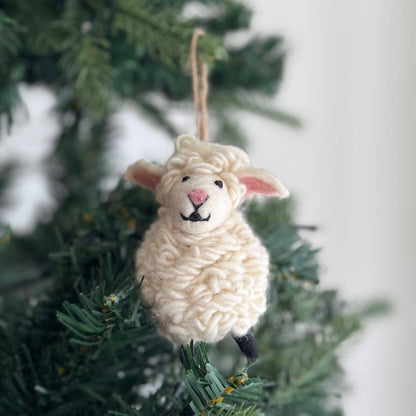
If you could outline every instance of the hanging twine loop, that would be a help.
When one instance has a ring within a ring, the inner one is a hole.
[[[207,108],[208,82],[208,76],[207,63],[201,59],[198,60],[197,53],[197,45],[199,37],[205,35],[205,32],[201,29],[195,29],[191,40],[190,55],[190,59],[192,75],[192,87],[193,93],[196,128],[196,135],[202,140],[206,140],[207,132],[207,117],[208,119]],[[199,62],[199,68],[197,67]]]

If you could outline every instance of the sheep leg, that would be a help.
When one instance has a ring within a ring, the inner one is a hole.
[[[234,338],[238,345],[241,351],[246,357],[250,359],[254,359],[258,358],[259,354],[259,352],[258,347],[255,340],[253,336],[249,334],[246,335],[238,337],[234,336]]]

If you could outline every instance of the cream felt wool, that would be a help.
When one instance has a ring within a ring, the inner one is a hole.
[[[155,191],[157,201],[162,205],[158,212],[159,218],[148,230],[136,256],[137,280],[142,281],[141,295],[161,333],[173,342],[179,344],[189,343],[191,339],[196,341],[217,342],[230,332],[235,337],[244,336],[266,310],[266,296],[269,262],[268,253],[245,221],[241,213],[236,209],[244,197],[259,194],[284,198],[289,195],[287,189],[268,172],[250,167],[247,154],[238,148],[202,141],[190,136],[183,135],[177,139],[175,152],[164,167],[149,163],[142,160],[129,167],[124,178]]]

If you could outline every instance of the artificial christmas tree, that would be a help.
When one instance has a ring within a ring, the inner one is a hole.
[[[170,106],[189,102],[191,89],[186,64],[193,27],[203,26],[208,34],[199,40],[198,52],[210,65],[210,113],[222,142],[244,143],[244,136],[235,117],[238,111],[248,111],[297,126],[296,119],[265,104],[280,83],[285,55],[279,37],[251,38],[241,47],[228,47],[223,42],[228,34],[248,27],[251,15],[247,7],[236,1],[207,0],[198,2],[211,11],[198,18],[189,13],[190,1],[182,0],[135,1],[125,0],[40,0],[34,5],[24,0],[0,0],[0,109],[3,130],[12,129],[14,113],[19,104],[18,83],[45,84],[57,95],[61,130],[48,165],[57,206],[50,221],[40,222],[29,236],[16,236],[4,225],[0,239],[0,361],[2,366],[0,412],[9,415],[253,415],[338,415],[341,371],[335,348],[361,328],[361,319],[379,310],[379,303],[358,310],[351,310],[333,291],[319,290],[316,251],[301,236],[291,217],[291,201],[253,202],[245,206],[246,217],[269,251],[271,268],[268,307],[255,333],[262,354],[259,360],[249,365],[228,340],[207,348],[204,343],[177,350],[159,335],[142,304],[134,274],[134,254],[157,213],[157,205],[151,192],[129,187],[122,181],[110,194],[99,187],[108,172],[105,148],[111,133],[111,118],[121,100],[133,100],[150,119],[173,137],[178,133],[167,115]],[[9,167],[2,169],[2,191],[7,188]],[[163,100],[151,99],[155,94]]]

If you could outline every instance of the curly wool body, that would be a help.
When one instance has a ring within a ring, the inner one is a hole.
[[[152,313],[161,333],[176,344],[188,344],[191,339],[209,342],[217,342],[230,332],[235,336],[245,335],[266,309],[266,295],[269,260],[267,252],[244,221],[240,213],[234,212],[220,230],[196,236],[188,235],[174,229],[169,217],[165,218],[161,208],[160,219],[154,223],[146,234],[144,242],[138,251],[136,259],[139,279],[144,276],[141,289],[143,301],[151,307]]]
[[[176,142],[176,151],[164,166],[155,165],[142,160],[129,167],[125,175],[126,179],[156,191],[156,200],[163,206],[159,210],[159,218],[148,230],[136,256],[137,280],[142,281],[141,295],[161,333],[173,342],[179,344],[186,344],[192,339],[197,341],[216,342],[230,332],[235,338],[245,335],[265,310],[269,260],[267,252],[245,221],[241,213],[236,209],[244,197],[257,194],[284,197],[288,195],[287,189],[275,178],[265,171],[250,167],[248,156],[238,148],[200,141],[190,136],[180,136]]]

